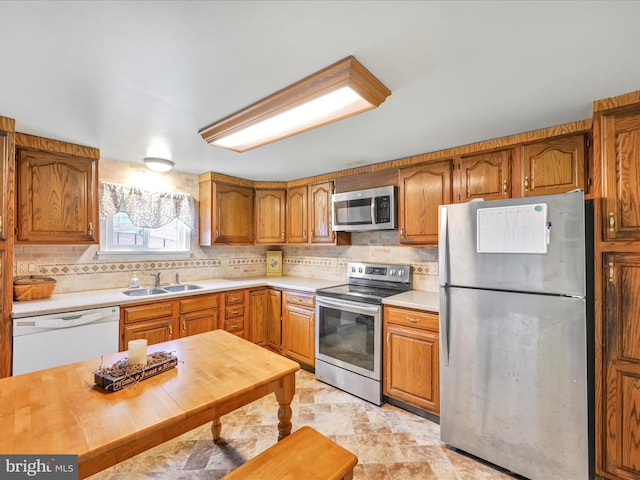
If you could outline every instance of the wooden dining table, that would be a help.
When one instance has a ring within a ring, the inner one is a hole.
[[[274,392],[278,402],[278,441],[291,433],[291,403],[295,393],[295,374],[300,364],[222,330],[216,330],[150,346],[148,352],[172,352],[179,358],[177,367],[114,392],[108,392],[94,384],[94,372],[102,365],[109,366],[127,356],[127,352],[16,376],[0,379],[0,454],[78,454],[78,478],[84,478],[208,422],[212,422],[212,441],[217,441],[221,434],[221,416]]]

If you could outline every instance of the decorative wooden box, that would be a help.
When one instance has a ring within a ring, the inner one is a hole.
[[[178,359],[175,355],[165,352],[156,352],[148,356],[148,363],[146,367],[138,366],[138,369],[128,371],[127,363],[127,359],[120,360],[111,367],[106,368],[102,368],[94,372],[94,381],[96,385],[108,391],[116,391],[154,376],[169,370],[177,366]]]

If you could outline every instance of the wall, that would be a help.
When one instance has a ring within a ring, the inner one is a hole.
[[[181,283],[217,278],[264,276],[266,269],[265,258],[267,249],[283,250],[283,274],[346,282],[346,263],[350,261],[363,261],[412,265],[412,275],[413,287],[418,290],[437,291],[437,248],[397,247],[397,231],[352,233],[352,245],[343,247],[279,246],[229,246],[199,247],[197,232],[192,232],[190,258],[183,260],[99,260],[98,255],[99,245],[14,245],[14,260],[38,260],[40,273],[55,278],[57,282],[55,292],[60,293],[112,288],[127,288],[133,271],[139,272],[142,285],[151,284],[150,272],[161,271],[163,282],[173,282],[175,273],[179,273]],[[174,191],[192,194],[198,200],[198,176],[174,171],[162,174],[151,172],[143,165],[105,159],[99,161],[99,179],[105,181],[136,185],[144,189]]]

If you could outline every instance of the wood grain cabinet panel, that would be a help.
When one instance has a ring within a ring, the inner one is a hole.
[[[408,245],[423,244],[438,244],[438,209],[439,205],[452,203],[452,160],[446,160],[426,164],[415,167],[400,169],[399,174],[398,227],[399,243]]]
[[[283,296],[282,341],[282,353],[286,356],[298,361],[313,368],[315,367],[315,295],[301,292],[285,291]]]
[[[274,190],[256,190],[255,202],[256,206],[255,210],[256,214],[256,244],[283,244],[286,239],[286,190],[276,189]]]
[[[305,184],[304,186],[289,188],[287,194],[287,207],[286,232],[287,230],[286,240],[288,244],[308,244],[308,188]]]
[[[602,465],[606,474],[623,479],[640,479],[640,419],[638,414],[640,407],[640,297],[640,254],[606,254],[607,278],[605,285],[605,325],[603,343],[606,354],[603,367],[603,394],[602,405],[604,410],[601,422],[604,433],[604,446],[602,454]]]
[[[265,346],[274,351],[281,352],[281,292],[277,290],[268,288],[249,292],[249,340],[261,346]]]
[[[510,198],[511,192],[511,150],[502,150],[461,157],[458,163],[457,199],[461,202],[465,202],[479,198],[487,200]]]
[[[439,347],[438,314],[396,307],[385,306],[384,315],[384,366],[383,391],[384,395],[439,416]]]
[[[310,237],[310,243],[315,244],[331,244],[335,242],[335,233],[332,229],[331,214],[331,196],[333,192],[333,182],[326,182],[326,183],[311,185],[309,188],[309,205]]]
[[[524,174],[522,181],[522,188],[525,196],[541,195],[563,193],[576,189],[586,189],[586,182],[585,167],[587,163],[586,152],[586,146],[587,138],[585,134],[553,138],[522,146],[522,159]]]
[[[6,377],[11,374],[12,362],[12,321],[11,316],[13,301],[13,264],[15,189],[15,120],[0,116],[0,267],[0,378]]]
[[[603,140],[601,144],[602,154],[604,182],[604,203],[603,236],[605,240],[640,240],[640,106],[636,106],[633,110],[614,113],[602,117],[600,125],[601,129],[600,135]]]
[[[204,294],[178,300],[179,309],[180,337],[188,336],[216,329],[218,324],[219,310],[219,294]]]
[[[179,331],[177,327],[178,313],[176,302],[175,300],[122,306],[120,309],[120,326],[121,332],[120,341],[120,351],[128,350],[128,341],[138,339],[146,339],[149,346],[150,345],[174,339],[179,337]]]
[[[17,170],[17,241],[28,243],[36,242],[49,243],[97,243],[98,212],[97,195],[97,160],[88,158],[23,148],[19,148]]]

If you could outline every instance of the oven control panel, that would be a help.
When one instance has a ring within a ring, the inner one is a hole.
[[[406,283],[410,283],[410,265],[381,264],[377,264],[350,262],[348,264],[347,273],[349,278],[353,278],[388,281],[386,282]]]

